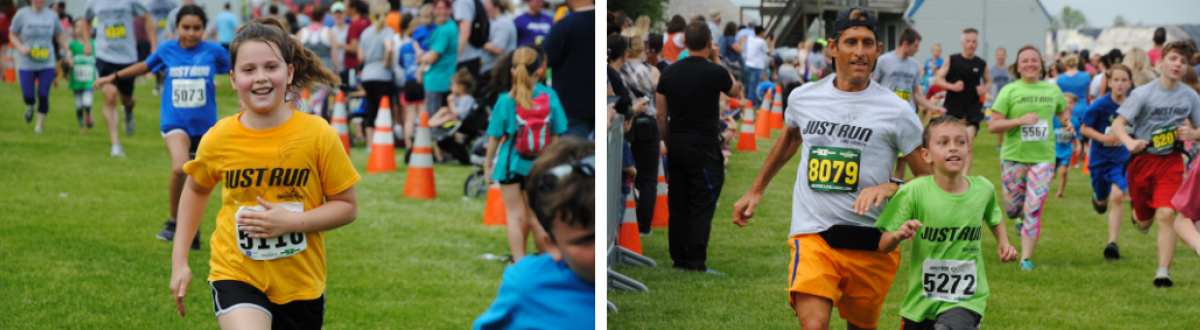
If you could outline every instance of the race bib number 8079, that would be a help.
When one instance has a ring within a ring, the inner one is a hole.
[[[813,146],[810,151],[807,171],[810,189],[817,191],[842,192],[852,192],[857,191],[859,176],[859,168],[861,157],[861,151],[856,149],[831,147]]]

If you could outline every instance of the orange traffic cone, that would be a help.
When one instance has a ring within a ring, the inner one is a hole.
[[[1072,153],[1069,165],[1071,167],[1078,165],[1078,157],[1079,153],[1077,150],[1076,152],[1072,152]]]
[[[347,121],[347,112],[346,105],[344,101],[344,94],[342,91],[338,91],[334,102],[331,123],[337,132],[342,143],[348,155],[350,154],[351,146],[348,126]]]
[[[367,168],[367,173],[379,173],[392,172],[396,170],[394,142],[394,136],[392,132],[392,123],[390,107],[387,96],[383,96],[380,105],[375,123],[374,131],[371,143],[371,151]]]
[[[669,223],[668,189],[668,186],[664,169],[663,160],[660,156],[659,160],[656,193],[656,203],[655,210],[651,226],[654,227],[668,227]]]
[[[489,188],[486,200],[485,212],[483,220],[483,225],[488,225],[493,226],[506,224],[506,212],[504,208],[503,200],[498,182],[493,182]]]
[[[4,67],[5,65],[4,81],[9,83],[16,82],[16,67],[14,62],[13,53],[15,51],[10,41],[8,48],[8,52],[4,56]]]
[[[1082,174],[1087,175],[1091,174],[1090,173],[1088,166],[1090,163],[1090,154],[1086,151],[1088,150],[1082,150],[1081,152],[1084,156],[1082,170]]]
[[[436,191],[433,167],[433,160],[431,142],[431,131],[428,124],[429,116],[427,112],[421,112],[419,123],[414,139],[414,143],[407,172],[407,176],[403,194],[404,197],[427,199],[436,199]]]
[[[777,85],[773,98],[770,120],[769,124],[771,129],[783,129],[783,120],[784,122],[782,103],[782,87]]]
[[[757,116],[758,119],[755,126],[756,138],[770,139],[771,136],[769,123],[770,115],[770,98],[771,92],[769,91],[764,93]]]
[[[631,193],[626,197],[624,215],[619,228],[618,239],[618,245],[636,253],[642,254],[642,249],[636,215],[636,204],[634,198],[634,194]]]
[[[743,114],[743,123],[741,127],[737,148],[738,151],[756,151],[755,134],[755,118],[751,107],[747,107],[747,111]]]

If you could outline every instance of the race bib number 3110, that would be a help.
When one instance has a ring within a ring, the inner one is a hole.
[[[306,233],[288,233],[274,238],[258,239],[249,237],[249,233],[238,229],[237,236],[238,249],[244,255],[254,260],[271,260],[289,257],[306,250],[307,246]],[[235,220],[247,211],[267,211],[260,205],[253,206],[240,206],[235,216]],[[303,212],[303,203],[277,203],[285,209],[294,212]]]
[[[856,192],[859,180],[859,168],[861,157],[861,151],[857,149],[815,146],[810,149],[807,174],[808,176],[810,189],[817,191],[842,192]]]
[[[974,260],[946,260],[926,259],[922,266],[922,273],[923,295],[929,299],[955,303],[967,301],[975,294],[977,286],[977,274]]]

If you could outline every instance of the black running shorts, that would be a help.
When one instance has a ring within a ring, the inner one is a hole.
[[[264,293],[256,288],[246,283],[232,280],[224,280],[211,282],[214,310],[217,317],[238,308],[252,308],[260,310],[268,314],[272,320],[272,329],[321,329],[325,310],[325,299],[323,295],[319,298],[314,300],[296,301],[281,305],[272,303]]]

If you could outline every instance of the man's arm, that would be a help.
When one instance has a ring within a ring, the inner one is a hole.
[[[151,53],[155,51],[157,47],[158,43],[157,36],[157,25],[155,21],[149,12],[148,12],[143,15],[143,19],[147,36],[149,42],[151,47],[150,49]]]
[[[458,57],[462,57],[462,53],[468,45],[468,40],[471,34],[472,22],[471,20],[463,20],[458,23],[459,28],[458,39],[458,47],[457,51]]]
[[[992,83],[992,78],[990,74],[990,70],[986,69],[983,72],[983,76],[984,84],[977,86],[977,91],[979,95],[984,95],[991,90]]]
[[[948,73],[949,68],[951,59],[947,58],[942,66],[935,71],[934,82],[936,85],[944,89],[954,91],[951,88],[952,85],[945,80],[945,78]]]
[[[802,137],[799,128],[789,126],[785,126],[777,141],[772,147],[759,173],[753,182],[748,192],[734,205],[733,222],[739,226],[745,226],[753,215],[754,209],[759,203],[768,184],[778,172],[797,152],[802,144]]]
[[[667,120],[669,117],[669,110],[666,96],[660,93],[656,93],[656,98],[655,98],[657,113],[657,123],[661,141],[666,141],[669,133]]]
[[[913,94],[909,97],[915,98],[915,102],[918,106],[923,107],[932,111],[937,114],[944,114],[946,111],[946,109],[928,100],[923,97],[925,95],[921,85],[913,85],[912,88]]]

